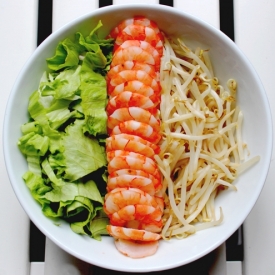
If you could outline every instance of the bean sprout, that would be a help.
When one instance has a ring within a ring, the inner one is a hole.
[[[162,235],[163,239],[170,239],[171,237],[184,238],[197,231],[221,224],[223,220],[222,208],[220,208],[219,218],[216,217],[214,201],[219,192],[225,189],[237,190],[234,181],[240,173],[249,168],[259,160],[259,156],[246,160],[245,150],[246,146],[242,138],[243,113],[236,105],[237,82],[233,79],[228,80],[227,87],[223,87],[214,73],[208,50],[197,49],[193,51],[185,45],[183,41],[179,39],[165,38],[164,47],[164,55],[162,59],[160,79],[162,88],[162,98],[160,106],[160,114],[162,121],[163,138],[160,143],[161,151],[155,158],[163,177],[163,189],[165,205],[163,218],[164,224]]]

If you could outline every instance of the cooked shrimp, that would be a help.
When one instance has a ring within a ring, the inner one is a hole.
[[[160,93],[161,88],[159,82],[155,79],[145,72],[141,70],[125,70],[120,72],[112,78],[110,80],[107,84],[108,88],[108,92],[111,93],[117,85],[130,81],[137,80],[143,83],[144,85],[149,86],[157,93]]]
[[[128,205],[122,208],[116,212],[110,215],[109,214],[110,220],[110,224],[113,225],[120,226],[124,226],[126,225],[128,221],[138,221],[142,223],[143,224],[154,224],[156,221],[156,224],[161,224],[160,228],[162,225],[161,219],[162,215],[162,210],[161,212],[159,208],[152,207],[154,206],[137,204],[135,205]]]
[[[159,29],[156,23],[153,21],[143,16],[133,16],[135,17],[124,20],[117,25],[110,33],[110,37],[115,38],[116,38],[120,31],[121,32],[126,27],[130,25],[141,25],[147,27],[149,27],[154,30],[157,34],[161,34]]]
[[[151,195],[155,195],[155,190],[153,181],[151,179],[141,176],[129,175],[126,174],[115,177],[108,177],[107,186],[107,191],[109,192],[114,189],[119,187],[120,188],[129,187],[133,188],[137,188]]]
[[[140,176],[148,178],[153,182],[156,192],[162,187],[161,179],[152,175],[149,173],[142,170],[130,169],[119,169],[109,174],[109,178],[121,176],[126,174],[127,175]],[[159,200],[159,205],[162,206],[163,206],[163,200],[162,198],[160,202]],[[158,200],[158,197],[155,198]]]
[[[152,28],[157,34],[161,34],[161,33],[155,21],[149,19],[144,16],[134,16],[134,20],[133,24],[138,25],[140,25]]]
[[[151,175],[156,178],[160,177],[160,173],[157,166],[154,164],[148,164],[144,158],[144,160],[138,159],[133,158],[135,157],[125,156],[117,156],[119,157],[115,157],[109,162],[108,167],[108,172],[111,173],[117,170],[126,169],[130,169],[143,170]],[[145,164],[147,166],[144,168]]]
[[[141,70],[149,74],[150,76],[158,81],[159,81],[159,72],[156,72],[155,67],[155,66],[149,64],[137,62],[138,61],[126,61],[122,63],[112,67],[108,72],[106,76],[106,78],[107,82],[108,82],[120,72],[124,70]]]
[[[130,107],[128,108],[121,108],[116,110],[113,114],[108,117],[107,126],[109,130],[112,130],[115,126],[124,121],[133,120],[135,120],[141,122],[146,123],[152,126],[156,131],[160,131],[160,120],[153,116],[150,112],[139,107]]]
[[[140,221],[135,219],[129,220],[123,220],[116,212],[111,215],[110,216],[110,221],[111,225],[119,226],[123,226],[123,227],[136,229],[149,231],[152,232],[157,233],[161,232],[161,230],[163,226],[163,224],[161,220],[158,221],[152,220],[151,219],[147,221]],[[129,216],[127,216],[128,219],[132,218]],[[159,215],[162,216],[162,215],[163,214]]]
[[[120,156],[115,156],[109,161],[108,166],[108,173],[111,173],[117,170],[124,169],[128,169],[143,170],[157,178],[160,178],[160,173],[157,166],[155,162],[151,159],[145,156],[137,158],[132,155],[118,155]]]
[[[120,134],[116,135],[113,135],[107,138],[106,141],[106,151],[118,150],[122,150],[136,152],[146,156],[152,158],[156,155],[155,149],[158,153],[160,149],[160,148],[154,144],[143,139],[137,136],[135,136],[124,134]],[[133,137],[137,137],[135,139],[131,138]]]
[[[162,221],[152,221],[147,223],[145,222],[128,221],[126,225],[128,227],[134,228],[133,225],[134,222],[137,227],[136,228],[136,229],[140,229],[152,232],[157,233],[161,232],[163,225]]]
[[[129,47],[139,47],[151,54],[154,57],[155,61],[156,64],[160,64],[160,59],[161,57],[159,53],[156,49],[156,48],[146,41],[136,40],[126,40],[120,45],[115,44],[114,47],[114,51],[118,50],[119,49],[125,49]]]
[[[130,221],[126,221],[124,225],[123,224],[124,227],[136,229],[149,231],[151,232],[158,233],[162,230],[163,224],[162,220],[157,221],[155,220],[140,221],[138,220],[128,220]],[[116,225],[115,223],[114,225]],[[119,226],[121,226],[120,224]],[[115,216],[115,213],[114,214]]]
[[[121,150],[114,150],[112,151],[108,151],[107,154],[107,160],[110,161],[115,157],[123,156],[124,157],[131,157],[142,160],[145,163],[152,164],[156,162],[150,158],[147,157],[139,153],[129,151]]]
[[[162,212],[163,212],[164,208],[164,198],[161,196],[164,194],[158,194],[161,192],[156,192],[155,196],[154,196],[156,201],[157,201],[158,204]]]
[[[156,33],[152,28],[140,25],[128,25],[121,31],[118,34],[115,41],[115,44],[119,46],[120,45],[124,42],[128,40],[136,40],[145,41],[149,43],[159,51],[160,56],[162,56],[163,52],[163,44],[162,37],[160,33]]]
[[[160,65],[161,64],[157,64],[155,60],[153,55],[139,47],[132,46],[132,47],[123,48],[117,49],[113,55],[112,61],[111,64],[111,68],[115,66],[123,63],[127,61],[134,61],[151,65],[155,67],[156,71],[159,71]]]
[[[139,204],[144,205],[148,205],[152,206],[156,208],[159,206],[157,202],[154,197],[143,191],[139,189],[135,188],[116,188],[111,191],[105,195],[105,201],[103,206],[106,214],[109,215],[114,213],[118,211],[124,207],[128,205],[134,205]]]
[[[106,139],[107,141],[107,142],[114,139],[114,140],[123,139],[127,139],[129,141],[133,141],[141,143],[147,146],[148,146],[154,150],[155,154],[159,154],[160,152],[160,147],[156,144],[150,142],[136,135],[125,134],[123,133],[121,134],[114,135]],[[111,151],[109,150],[108,150],[106,151]],[[118,147],[117,149],[119,149]],[[127,149],[126,151],[128,151]]]
[[[129,91],[124,91],[126,92],[122,92],[116,96],[115,96],[109,100],[106,108],[106,112],[110,115],[117,109],[119,108],[128,107],[139,107],[144,109],[147,110],[154,115],[158,115],[158,109],[157,111],[156,105],[150,98],[140,94],[131,92]]]
[[[111,98],[125,91],[127,91],[139,94],[147,97],[156,105],[158,105],[160,102],[160,93],[156,93],[153,89],[152,87],[146,85],[142,82],[137,80],[132,80],[134,81],[125,82],[118,85],[114,88],[112,92],[108,91],[108,93]]]
[[[159,142],[161,138],[161,134],[153,129],[153,127],[148,124],[141,122],[140,122],[133,120],[127,120],[129,121],[122,122],[118,125],[113,128],[111,135],[119,134],[124,133],[129,134],[136,135],[146,140],[155,144]]]
[[[142,258],[150,256],[156,253],[156,252],[158,248],[158,241],[138,241],[132,240],[116,239],[115,241],[115,245],[118,251],[124,255],[134,259]]]
[[[156,241],[160,239],[161,237],[161,235],[151,232],[146,231],[144,230],[140,230],[122,227],[110,225],[107,225],[107,230],[110,235],[116,238],[121,239],[127,240],[144,241]]]

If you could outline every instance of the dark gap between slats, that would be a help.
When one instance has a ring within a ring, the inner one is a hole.
[[[112,5],[113,3],[113,1],[111,0],[99,0],[99,8]]]
[[[45,258],[45,239],[46,239],[43,233],[36,227],[32,221],[30,221],[30,229],[29,254],[30,262],[44,262]]]
[[[37,46],[41,44],[52,32],[52,9],[53,5],[52,0],[39,0],[38,8],[37,35]],[[31,220],[30,225],[29,256],[30,262],[44,262],[45,258],[45,241],[46,239],[44,235],[35,225]]]
[[[244,257],[244,249],[243,244],[244,246],[243,229],[243,225],[237,230],[227,239],[226,244],[226,260],[229,261],[243,261]]]
[[[39,0],[38,11],[38,21],[37,40],[37,46],[47,38],[52,32],[52,9],[53,5],[52,0]]]
[[[173,2],[175,1],[171,0],[159,0],[159,4],[164,5],[166,5],[172,7],[174,6],[174,3]]]
[[[220,11],[220,30],[223,32],[230,38],[234,41],[234,5],[233,0],[221,0],[219,1]]]

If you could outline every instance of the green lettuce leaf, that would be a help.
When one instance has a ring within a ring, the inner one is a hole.
[[[49,68],[50,69],[54,71],[58,71],[62,69],[69,68],[76,66],[79,64],[79,54],[84,51],[84,49],[80,44],[75,42],[68,38],[63,41],[59,43],[56,49],[55,55],[53,57],[46,59],[47,64]]]
[[[101,21],[99,21],[97,25],[90,33],[86,38],[87,43],[92,43],[100,45],[103,49],[104,47],[109,48],[109,51],[112,51],[114,40],[113,38],[101,38],[98,31],[103,25]]]
[[[39,120],[45,116],[46,114],[46,110],[45,103],[42,98],[39,91],[34,91],[36,92],[33,92],[29,99],[28,111],[30,115],[31,118],[35,120]]]
[[[41,161],[41,157],[39,156],[26,156],[28,164],[28,170],[37,175],[42,176],[42,170],[40,165]]]
[[[82,66],[79,66],[75,69],[70,69],[60,72],[52,81],[44,82],[40,83],[40,89],[43,96],[47,96],[52,95],[54,98],[59,99],[68,99],[73,97],[77,94],[79,85],[80,85],[80,78],[79,74],[81,67]]]
[[[74,124],[67,127],[66,130],[66,135],[63,136],[64,156],[66,164],[65,174],[64,178],[73,181],[83,177],[100,168],[107,165],[107,162],[105,152],[105,148],[100,145],[97,139],[88,137],[83,134],[83,130],[84,120],[77,120]]]
[[[36,132],[31,132],[21,137],[18,142],[18,146],[22,153],[28,156],[44,156],[48,150],[49,146],[49,139],[47,136],[43,136],[35,133]]]
[[[39,126],[39,122],[35,121],[30,121],[32,122],[28,122],[22,125],[21,126],[21,131],[23,135],[33,132],[34,133],[42,134],[42,130],[40,124]]]
[[[106,227],[109,223],[109,219],[103,210],[104,209],[99,209],[97,216],[92,219],[91,220],[89,229],[94,239],[95,238],[97,240],[101,240],[101,235],[108,235],[108,233]]]
[[[46,204],[50,203],[49,202],[44,196],[46,193],[52,190],[52,187],[49,186],[45,184],[44,179],[39,175],[32,173],[34,172],[28,171],[23,175],[23,178],[33,197],[39,202],[43,205]]]
[[[105,77],[98,73],[94,72],[91,68],[91,56],[86,54],[85,60],[84,58],[80,74],[81,78],[81,83],[80,88],[82,100],[81,105],[86,118],[85,131],[88,131],[91,135],[95,136],[100,135],[107,135],[107,115],[105,109],[107,102],[107,90]]]
[[[47,117],[49,121],[50,125],[52,129],[57,129],[70,119],[73,118],[82,118],[84,117],[83,114],[82,114],[75,110],[76,111],[71,111],[65,108],[64,109],[60,109],[47,113]]]
[[[54,185],[52,190],[51,191],[46,193],[44,197],[49,201],[53,202],[57,202],[61,201],[64,202],[69,201],[73,201],[77,196],[84,197],[96,202],[103,203],[103,200],[100,194],[94,181],[90,180],[85,183],[80,183],[62,182],[64,183],[58,185]]]

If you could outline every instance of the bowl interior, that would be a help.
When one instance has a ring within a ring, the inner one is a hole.
[[[11,93],[6,110],[4,126],[4,152],[6,164],[11,183],[19,200],[26,212],[39,229],[54,242],[69,253],[89,263],[110,269],[131,272],[143,272],[163,270],[168,269],[191,262],[210,252],[222,243],[242,224],[254,205],[262,189],[268,170],[272,148],[272,127],[270,111],[266,95],[258,77],[251,65],[233,42],[219,31],[207,24],[189,15],[168,7],[157,5],[123,5],[99,9],[68,24],[53,34],[40,45],[26,64],[19,75]],[[73,233],[67,224],[61,221],[58,227],[54,222],[43,215],[39,206],[31,196],[22,179],[22,175],[27,169],[27,163],[17,147],[17,141],[21,135],[20,126],[27,121],[27,108],[29,96],[37,87],[41,76],[46,67],[45,59],[53,55],[56,46],[59,41],[67,37],[72,37],[76,31],[84,31],[87,35],[89,31],[100,19],[104,26],[103,37],[120,21],[137,14],[144,15],[156,21],[161,29],[168,35],[183,35],[186,39],[186,45],[199,45],[210,50],[210,56],[214,66],[215,73],[224,86],[228,78],[235,78],[238,82],[238,102],[244,114],[243,136],[248,145],[252,156],[258,155],[262,158],[253,168],[245,172],[237,179],[236,184],[238,191],[225,191],[216,199],[216,208],[222,207],[225,219],[222,225],[198,232],[192,236],[182,240],[160,241],[160,247],[155,255],[147,258],[135,260],[121,255],[115,248],[112,237],[105,237],[101,242]]]

